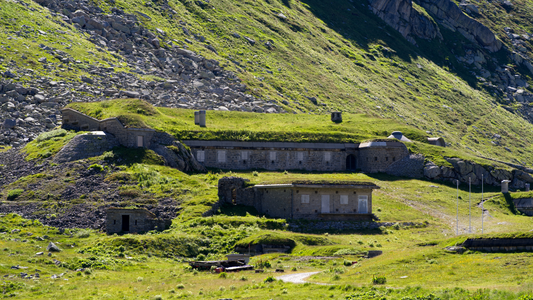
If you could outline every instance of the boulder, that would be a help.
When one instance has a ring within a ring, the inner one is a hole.
[[[442,173],[440,168],[433,163],[432,162],[428,162],[424,167],[424,176],[430,179],[436,179],[440,177]]]
[[[52,242],[50,242],[47,247],[48,248],[46,248],[48,252],[59,252],[62,250],[59,247]]]

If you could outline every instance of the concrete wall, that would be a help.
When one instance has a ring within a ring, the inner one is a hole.
[[[158,230],[166,230],[171,224],[171,220],[164,220],[156,219],[155,215],[145,209],[125,209],[111,208],[107,210],[106,223],[106,230],[107,234],[120,233],[142,233],[157,229]],[[123,231],[123,216],[129,216],[129,231]]]

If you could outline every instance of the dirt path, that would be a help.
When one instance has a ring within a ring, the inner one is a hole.
[[[308,272],[304,273],[299,273],[283,275],[275,278],[284,282],[297,283],[304,283],[307,281],[303,280],[313,275],[320,273],[321,272]]]

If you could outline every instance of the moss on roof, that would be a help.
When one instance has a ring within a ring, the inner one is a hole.
[[[376,184],[372,182],[354,181],[350,181],[332,180],[334,181],[328,180],[300,180],[296,181],[293,181],[292,184],[295,185],[342,185],[373,186],[377,186]]]

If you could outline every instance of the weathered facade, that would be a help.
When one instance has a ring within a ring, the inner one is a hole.
[[[382,172],[396,162],[409,155],[407,148],[403,143],[394,140],[360,143],[302,143],[280,142],[244,142],[222,141],[208,141],[190,140],[184,142],[191,150],[198,161],[206,167],[240,170],[252,169],[326,171],[326,172],[339,171],[361,170],[367,172]]]
[[[151,212],[145,209],[132,209],[110,208],[107,210],[106,223],[106,230],[107,234],[122,233],[141,233],[156,230],[164,230],[170,227],[171,223],[171,220],[165,220],[159,219]]]
[[[63,128],[68,129],[87,131],[103,131],[111,134],[118,140],[120,144],[126,147],[132,147],[150,148],[155,132],[155,130],[148,128],[127,128],[116,118],[109,118],[102,120],[96,119],[70,108],[65,108],[61,109],[62,115]]]
[[[233,177],[227,177],[219,180],[219,205],[228,204],[253,206],[261,214],[276,218],[330,220],[355,220],[368,221],[375,218],[372,212],[372,190],[380,188],[371,182],[294,182],[290,184],[279,184],[247,186],[247,181],[241,178]]]

